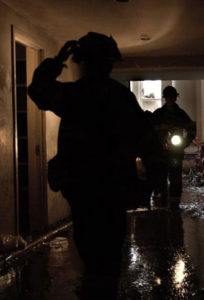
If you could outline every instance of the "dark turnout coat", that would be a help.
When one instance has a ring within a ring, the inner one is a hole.
[[[182,158],[184,154],[184,149],[190,144],[195,137],[196,135],[196,125],[194,121],[192,121],[188,114],[175,103],[174,103],[172,111],[168,109],[167,104],[164,105],[153,113],[152,117],[155,128],[159,136],[161,143],[165,143],[168,133],[178,134],[182,136],[184,138],[181,146],[179,149],[178,153]]]
[[[59,164],[64,178],[63,184],[68,185],[82,184],[88,186],[101,186],[102,189],[115,184],[120,186],[136,179],[136,171],[135,158],[138,156],[143,158],[147,166],[147,170],[152,169],[149,167],[154,161],[154,156],[157,151],[157,147],[153,130],[144,113],[140,107],[133,93],[127,88],[118,82],[108,77],[103,77],[85,76],[77,81],[64,83],[56,80],[60,66],[56,63],[54,59],[46,59],[36,70],[31,84],[27,90],[31,98],[37,105],[40,109],[52,111],[61,118],[58,140],[58,145],[57,164]]]

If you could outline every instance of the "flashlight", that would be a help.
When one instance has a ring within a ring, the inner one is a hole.
[[[172,145],[177,146],[181,145],[182,144],[182,140],[180,136],[178,135],[174,135],[171,137],[171,141]]]

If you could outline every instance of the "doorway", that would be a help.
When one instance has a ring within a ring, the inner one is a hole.
[[[41,53],[40,49],[32,47],[27,44],[22,42],[18,37],[14,35],[13,42],[14,86],[14,100],[13,104],[14,116],[14,152],[15,168],[16,210],[16,233],[24,237],[35,234],[47,225],[47,205],[45,172],[46,168],[45,133],[45,113],[39,110],[31,100],[27,94],[27,88],[31,82],[34,70],[39,65]]]
[[[144,111],[147,110],[152,112],[158,108],[162,106],[162,81],[160,80],[145,80],[143,81],[130,81],[130,89],[136,96],[137,100],[141,107]]]

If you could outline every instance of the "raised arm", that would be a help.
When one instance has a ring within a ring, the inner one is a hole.
[[[65,66],[64,63],[72,52],[73,46],[77,43],[74,41],[69,41],[64,45],[55,58],[48,58],[43,61],[34,72],[33,78],[32,82],[28,88],[28,93],[30,97],[36,104],[40,109],[45,110],[51,110],[59,116],[63,114],[64,101],[66,101],[64,94],[65,88],[68,93],[68,96],[73,93],[74,83],[63,83],[56,80],[56,78],[60,75],[62,71]]]

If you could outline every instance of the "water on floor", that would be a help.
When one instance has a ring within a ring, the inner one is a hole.
[[[185,187],[180,211],[172,211],[164,209],[130,211],[127,215],[128,222],[126,239],[124,244],[122,268],[118,292],[118,299],[130,300],[141,299],[146,300],[185,299],[204,299],[204,214],[203,210],[204,204],[204,188]],[[0,274],[0,300],[22,300],[26,299],[33,300],[72,300],[89,299],[78,295],[83,278],[84,268],[75,248],[71,235],[71,230],[60,238],[36,248],[24,259],[14,264]],[[99,299],[97,295],[99,279],[91,277],[92,285],[96,286],[95,300]]]

